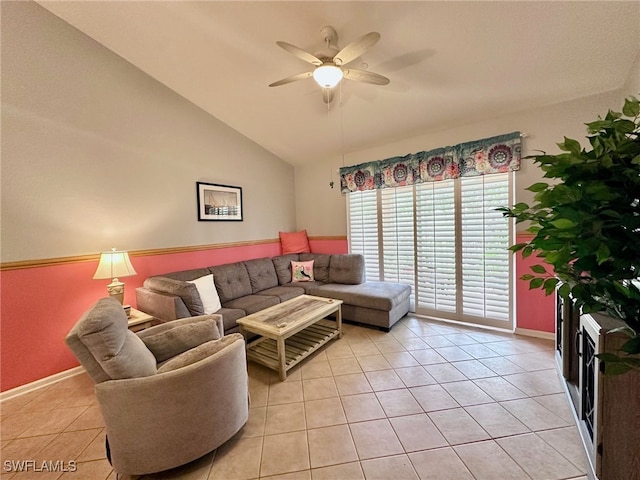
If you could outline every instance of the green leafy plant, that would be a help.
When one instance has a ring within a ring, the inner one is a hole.
[[[621,113],[609,111],[605,117],[587,124],[589,150],[583,149],[578,141],[566,137],[558,145],[562,153],[555,155],[542,154],[530,157],[545,172],[543,177],[557,180],[551,184],[541,181],[527,188],[534,193],[534,204],[518,203],[511,208],[499,208],[505,216],[515,218],[516,223],[529,222],[527,231],[535,235],[529,242],[516,244],[510,247],[511,252],[521,252],[523,259],[535,253],[543,261],[531,267],[531,272],[520,277],[529,283],[530,289],[544,289],[547,295],[558,289],[560,295],[567,300],[571,296],[584,313],[602,312],[622,320],[627,324],[624,329],[630,338],[623,346],[620,355],[603,355],[607,373],[622,373],[631,369],[640,369],[640,296],[640,104],[636,97],[626,99]]]

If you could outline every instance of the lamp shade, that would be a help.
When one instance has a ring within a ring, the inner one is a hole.
[[[109,252],[105,252],[101,253],[99,263],[95,273],[92,279],[111,279],[119,277],[131,276],[137,274],[131,263],[127,251],[118,251],[114,248]]]
[[[343,73],[340,68],[332,64],[325,64],[316,68],[313,73],[313,78],[321,87],[326,88],[333,88],[340,82],[343,77]]]

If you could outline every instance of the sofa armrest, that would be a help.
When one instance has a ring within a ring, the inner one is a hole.
[[[180,296],[160,292],[144,287],[138,287],[136,290],[136,297],[137,309],[149,314],[160,320],[165,322],[181,318],[192,316]]]

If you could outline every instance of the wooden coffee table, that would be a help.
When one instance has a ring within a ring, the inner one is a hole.
[[[247,333],[255,333],[261,337],[247,344],[247,357],[251,360],[278,371],[282,381],[286,379],[287,371],[332,339],[342,337],[342,327],[341,300],[306,295],[302,295],[237,320],[241,332],[247,339]],[[334,313],[337,315],[335,321],[324,318]]]

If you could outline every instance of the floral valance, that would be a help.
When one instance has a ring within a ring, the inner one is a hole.
[[[417,183],[438,181],[466,176],[473,176],[519,170],[521,158],[521,143],[519,131],[508,134],[412,154],[340,168],[341,192],[346,193],[354,191],[396,187],[410,185]]]

